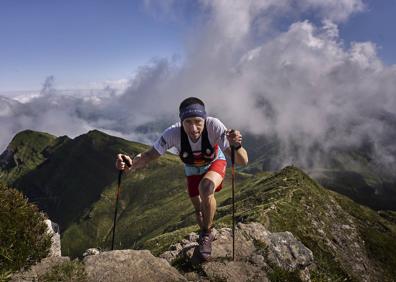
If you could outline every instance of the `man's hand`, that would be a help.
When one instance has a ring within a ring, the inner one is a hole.
[[[239,147],[241,144],[242,146],[242,136],[240,132],[240,131],[232,129],[228,129],[226,133],[227,139],[229,142],[230,146],[232,146]]]
[[[226,135],[230,145],[230,147],[225,150],[226,155],[231,158],[232,151],[232,147],[236,148],[235,155],[235,163],[239,165],[247,165],[248,161],[248,156],[246,151],[242,146],[242,137],[241,133],[237,130],[231,129],[232,130],[227,130]]]
[[[121,171],[129,170],[132,166],[133,162],[131,158],[127,155],[123,154],[118,154],[117,156],[116,163],[115,165],[118,170],[123,170]]]

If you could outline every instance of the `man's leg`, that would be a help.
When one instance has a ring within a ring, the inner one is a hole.
[[[199,189],[201,204],[201,209],[203,216],[203,224],[202,228],[205,232],[209,231],[213,224],[213,220],[216,210],[216,201],[214,196],[215,188],[219,186],[223,182],[223,177],[218,173],[214,171],[208,171],[205,175],[201,181],[199,185]]]
[[[215,188],[221,184],[223,177],[218,173],[214,171],[208,171],[200,182],[199,186],[199,190],[201,201],[201,206],[203,217],[203,225],[202,230],[200,234],[199,245],[198,250],[203,260],[207,260],[211,257],[212,247],[211,245],[214,238],[213,234],[211,230],[216,209],[216,201],[214,196]]]
[[[195,210],[195,212],[197,223],[202,230],[203,228],[203,219],[201,207],[201,200],[199,194],[198,196],[192,197],[190,198]]]

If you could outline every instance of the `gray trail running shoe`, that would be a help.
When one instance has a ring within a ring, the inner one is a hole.
[[[212,241],[214,240],[214,236],[213,232],[209,231],[201,231],[199,238],[199,245],[198,250],[200,254],[202,259],[205,261],[209,260],[211,256],[212,248]]]

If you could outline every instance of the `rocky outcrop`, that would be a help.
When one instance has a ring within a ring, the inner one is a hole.
[[[336,257],[344,269],[356,279],[360,281],[381,281],[382,279],[375,266],[370,260],[370,256],[367,252],[367,248],[363,239],[358,229],[358,226],[355,219],[343,210],[341,206],[336,202],[334,198],[330,198],[329,202],[322,207],[326,213],[324,218],[315,217],[311,217],[311,223],[316,229],[318,236],[329,249],[333,256]],[[306,207],[308,213],[311,213],[310,207]],[[342,217],[342,221],[337,219]]]
[[[49,256],[55,257],[57,256],[61,256],[61,247],[60,234],[59,225],[56,223],[48,219],[46,219],[45,222],[47,225],[47,231],[51,236],[51,247],[49,252]]]
[[[289,232],[270,233],[263,225],[256,223],[244,224],[240,223],[236,227],[235,240],[235,260],[232,260],[232,230],[228,228],[222,228],[215,232],[215,239],[213,243],[212,260],[202,263],[197,255],[198,234],[192,233],[180,242],[171,246],[169,250],[161,255],[160,258],[153,256],[149,250],[120,250],[101,252],[96,249],[89,249],[85,252],[82,267],[85,271],[88,282],[105,281],[205,281],[270,281],[271,274],[275,272],[293,273],[298,276],[300,281],[310,281],[310,267],[313,262],[313,253],[299,241]],[[14,275],[11,281],[36,281],[55,266],[70,260],[69,257],[60,257],[60,246],[54,238],[51,254],[29,270]],[[48,221],[48,225],[55,235],[58,231],[53,229],[55,225]]]
[[[88,256],[84,259],[85,269],[88,277],[88,281],[96,282],[97,281],[112,281],[127,282],[134,281],[138,282],[151,281],[188,281],[181,274],[164,259],[154,257],[148,250],[117,250],[115,251],[105,252],[95,255]]]
[[[273,272],[277,268],[287,272],[295,272],[304,281],[310,281],[309,271],[309,267],[313,262],[313,253],[299,241],[289,232],[270,233],[262,224],[254,223],[245,224],[239,223],[236,228],[235,243],[235,261],[232,261],[232,231],[228,228],[223,228],[216,231],[215,240],[213,243],[212,260],[199,266],[203,276],[198,279],[207,279],[217,281],[268,281],[267,274]],[[196,251],[198,235],[192,232],[188,237],[176,244],[171,246],[169,251],[163,253],[160,257],[164,258],[171,263],[185,267],[190,265],[192,270],[199,262]]]

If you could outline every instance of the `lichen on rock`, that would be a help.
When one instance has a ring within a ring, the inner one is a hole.
[[[165,252],[159,256],[164,258],[176,266],[182,266],[187,270],[186,266],[191,266],[191,269],[198,269],[202,279],[205,278],[216,281],[268,281],[267,274],[275,269],[278,271],[301,273],[301,280],[310,281],[309,271],[308,267],[313,263],[313,253],[299,241],[289,232],[270,233],[262,224],[255,222],[247,224],[238,223],[235,235],[235,261],[232,261],[232,230],[229,228],[222,228],[216,231],[215,239],[212,244],[212,260],[200,265],[195,256],[195,248],[199,245],[196,241],[197,235],[190,234],[180,242],[171,246],[169,251]]]

